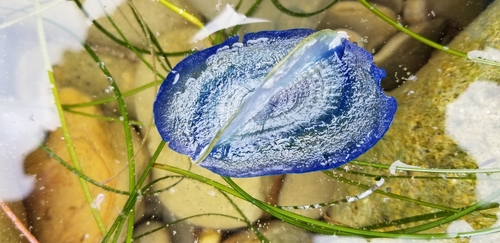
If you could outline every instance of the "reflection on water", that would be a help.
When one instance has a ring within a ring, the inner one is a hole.
[[[471,83],[467,89],[453,102],[449,104],[446,108],[445,128],[446,132],[460,147],[468,152],[475,160],[479,168],[497,168],[500,164],[500,87],[497,82],[489,81],[476,81]]]
[[[12,201],[21,199],[31,193],[33,179],[24,175],[22,165],[24,158],[29,152],[34,150],[44,138],[46,131],[55,129],[60,126],[47,71],[51,70],[50,66],[58,64],[62,59],[63,53],[69,50],[83,50],[80,41],[86,38],[88,28],[91,23],[74,2],[58,0],[52,1],[44,1],[37,7],[36,2],[1,0],[0,5],[0,62],[0,111],[2,115],[0,122],[0,159],[2,166],[0,173],[0,196],[3,200]],[[101,5],[108,7],[106,11],[112,11],[120,1],[86,1],[84,7],[88,9],[90,15],[96,17],[104,15]],[[42,35],[46,44],[39,41]],[[46,51],[46,56],[42,53]]]
[[[467,89],[453,102],[448,105],[446,109],[446,131],[449,136],[476,161],[479,169],[500,168],[500,87],[498,82],[486,80],[479,80],[471,83]],[[497,172],[492,174],[476,174],[476,194],[478,199],[482,199],[491,194],[500,188],[500,176]],[[500,202],[500,198],[496,198],[493,202]],[[494,226],[500,225],[498,220]]]

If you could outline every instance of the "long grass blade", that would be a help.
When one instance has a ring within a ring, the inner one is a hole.
[[[78,159],[76,153],[64,114],[60,100],[58,90],[56,85],[53,71],[50,62],[45,39],[44,26],[43,28],[42,20],[40,14],[40,6],[39,0],[36,0],[35,3],[36,9],[38,13],[37,22],[37,26],[40,45],[40,48],[43,54],[45,66],[49,77],[50,82],[52,86],[52,91],[54,98],[61,125],[61,129],[65,142],[66,147],[70,156],[72,162],[75,169],[82,172],[82,168]],[[93,200],[89,187],[85,180],[81,178],[78,178],[81,187],[90,209],[100,231],[104,235],[106,231],[102,218],[96,208],[89,206],[92,204]]]

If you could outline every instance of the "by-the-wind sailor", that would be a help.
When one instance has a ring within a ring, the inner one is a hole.
[[[154,117],[156,126],[163,139],[169,143],[169,147],[178,152],[190,156],[197,164],[221,175],[236,177],[246,177],[290,173],[300,173],[328,169],[337,167],[357,157],[373,146],[389,128],[396,110],[396,102],[394,98],[386,96],[380,88],[380,80],[385,75],[384,71],[373,65],[371,54],[331,30],[316,31],[307,29],[294,29],[282,31],[266,31],[246,34],[241,44],[235,36],[221,44],[193,54],[182,61],[173,69],[161,86],[154,105]]]

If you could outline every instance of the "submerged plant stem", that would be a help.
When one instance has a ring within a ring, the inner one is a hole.
[[[113,88],[113,92],[115,93],[116,99],[118,103],[125,135],[126,143],[127,156],[129,172],[129,187],[132,194],[135,187],[135,168],[133,144],[131,130],[129,122],[128,113],[123,97],[119,88],[111,74],[107,68],[97,55],[87,43],[83,43],[84,47],[98,65],[108,80],[110,84]],[[126,211],[126,214],[129,218],[129,220],[134,221],[133,207],[130,210]],[[132,196],[128,198],[136,198],[136,196]],[[119,232],[116,233],[119,235]]]
[[[128,215],[129,217],[129,212],[133,209],[139,195],[142,194],[142,186],[148,177],[153,165],[156,161],[166,143],[163,141],[158,145],[157,149],[151,158],[148,164],[138,180],[137,183],[131,192],[129,197],[122,210],[122,211],[114,222],[105,236],[102,241],[102,243],[108,243],[114,233],[115,238],[120,235],[121,227],[124,223]]]
[[[66,110],[66,111],[71,113],[80,115],[97,119],[106,121],[115,122],[121,122],[119,118],[117,117],[111,117],[107,116],[97,115],[81,112],[75,110],[69,109]],[[133,120],[129,120],[129,124],[134,125],[145,126],[149,126],[149,124],[142,122]]]
[[[375,190],[374,193],[379,194],[393,198],[405,201],[414,203],[419,205],[426,206],[431,208],[438,209],[451,212],[459,212],[460,210],[436,204],[426,202],[392,193],[381,190]],[[349,185],[364,189],[364,190],[368,190],[370,187],[367,185],[362,184],[342,177],[334,174],[330,171],[324,171],[322,172],[329,176]]]
[[[140,25],[144,35],[146,36],[146,38],[150,52],[151,55],[156,57],[156,55],[154,55],[155,51],[153,50],[153,46],[152,44],[159,50],[163,53],[162,47],[161,46],[153,33],[142,17],[132,1],[129,1],[128,4],[136,20]],[[168,59],[168,56],[164,54],[160,55],[163,57],[168,67],[169,68],[165,67],[160,58],[158,58],[158,60],[163,68],[167,71],[171,71],[172,67]],[[152,71],[156,72],[156,69]],[[153,65],[154,67],[154,62]]]
[[[428,39],[406,28],[401,24],[393,20],[381,12],[365,0],[359,0],[357,1],[381,19],[388,23],[392,26],[400,31],[421,42],[427,45],[436,49],[453,55],[459,57],[477,62],[496,66],[500,66],[500,62],[493,61],[479,58],[469,58],[467,54],[464,53],[439,44]]]
[[[396,166],[395,169],[397,171],[412,171],[416,172],[435,173],[445,173],[466,174],[487,173],[500,173],[500,168],[476,169],[451,169],[429,168],[418,168],[414,167]],[[378,163],[368,162],[354,160],[349,163],[360,165],[363,166],[372,167],[380,169],[390,169],[391,167],[390,165],[382,164]],[[474,179],[472,178],[463,178],[466,179]]]
[[[359,0],[357,1],[381,19],[388,23],[392,26],[400,31],[405,33],[411,37],[427,45],[439,50],[444,51],[453,55],[464,58],[468,58],[466,54],[446,47],[439,44],[421,36],[414,32],[404,27],[381,12],[365,0]]]
[[[395,225],[399,225],[417,222],[419,221],[430,220],[434,220],[440,218],[446,217],[454,214],[453,212],[445,211],[438,211],[440,212],[436,212],[418,215],[404,218],[391,221],[372,225],[366,226],[363,228],[372,230],[377,229],[379,229],[387,227],[392,227]],[[486,210],[496,208],[498,208],[499,204],[497,203],[491,203],[489,204],[477,209],[477,211]],[[466,208],[463,208],[459,210],[463,210]]]
[[[82,103],[76,104],[65,104],[61,106],[66,110],[72,108],[76,108],[92,106],[103,104],[114,101],[117,99],[114,97],[108,97],[110,98],[106,98],[89,102]],[[146,84],[131,90],[122,93],[122,97],[128,97],[138,93],[149,88],[155,87],[163,82],[163,80],[158,80]]]
[[[24,225],[24,223],[19,219],[5,202],[0,198],[0,206],[4,212],[5,214],[22,234],[22,236],[27,238],[27,240],[31,243],[38,243],[38,241]]]
[[[158,2],[162,4],[174,12],[178,13],[180,15],[187,20],[199,28],[203,28],[204,26],[204,24],[197,18],[193,15],[183,9],[180,8],[174,4],[167,0],[158,0]]]
[[[446,217],[427,224],[422,225],[407,229],[395,231],[393,232],[398,233],[411,233],[418,232],[433,228],[444,224],[449,223],[460,218],[461,217],[466,215],[472,212],[477,210],[482,207],[486,204],[491,202],[495,199],[500,196],[500,190],[498,190],[473,205],[468,207],[463,210],[461,210],[452,215]]]
[[[158,0],[158,2],[162,4],[174,12],[178,14],[190,22],[194,25],[203,30],[204,26],[204,25],[200,20],[190,13],[180,8],[174,4],[167,0]],[[209,36],[208,37],[209,41],[213,44],[215,43],[213,39]]]
[[[52,88],[52,92],[61,125],[62,134],[64,138],[65,144],[71,159],[73,165],[75,169],[83,173],[82,168],[78,159],[76,153],[64,114],[55,80],[54,74],[51,66],[47,50],[47,45],[46,45],[44,29],[41,18],[40,12],[37,17],[37,25],[39,40],[44,59],[45,66]],[[100,231],[103,236],[106,232],[106,230],[102,219],[97,209],[90,206],[93,201],[92,195],[90,189],[88,185],[84,179],[79,177],[78,180],[90,209]],[[40,8],[39,0],[35,0],[35,5],[38,12]]]
[[[129,193],[128,192],[112,188],[101,183],[87,176],[83,173],[81,171],[77,170],[70,165],[66,162],[49,148],[43,144],[39,146],[52,158],[71,172],[75,174],[77,177],[81,178],[94,185],[108,191],[119,194],[125,195],[129,195]]]
[[[288,15],[295,17],[303,18],[310,17],[323,12],[330,8],[332,6],[340,0],[334,0],[329,4],[325,7],[319,10],[309,13],[305,13],[295,12],[288,9],[282,5],[279,1],[280,0],[271,0],[271,1],[278,10]]]
[[[252,223],[246,216],[243,212],[225,192],[221,191],[220,192],[231,204],[238,212],[243,218],[248,227],[249,227],[259,240],[262,243],[270,243],[269,239],[266,238]]]
[[[402,238],[409,239],[448,239],[458,237],[466,237],[472,235],[485,234],[482,230],[459,233],[456,236],[444,233],[429,234],[397,233],[388,233],[357,229],[335,225],[316,220],[275,207],[252,197],[242,189],[228,177],[221,177],[233,188],[230,188],[222,184],[207,178],[179,168],[163,164],[155,164],[154,167],[176,173],[212,186],[220,190],[245,200],[253,204],[268,213],[288,223],[310,231],[322,234],[354,235],[368,237]],[[468,212],[460,212],[453,214],[454,218],[459,217],[476,210],[495,198],[500,194],[500,190],[465,210]],[[439,222],[443,223],[449,222],[450,217],[448,217]],[[497,232],[500,228],[495,228],[488,231]]]

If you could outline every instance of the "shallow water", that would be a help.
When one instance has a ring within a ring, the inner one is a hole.
[[[422,66],[426,60],[418,64],[408,64],[404,58],[391,70],[387,87],[398,86],[406,78],[406,83],[387,93],[397,98],[399,109],[391,128],[381,141],[357,160],[376,164],[351,163],[332,171],[330,175],[315,173],[234,180],[251,195],[273,205],[293,206],[323,203],[360,195],[376,183],[375,177],[383,177],[385,182],[378,190],[359,200],[323,208],[292,211],[331,225],[384,232],[406,229],[397,233],[425,233],[432,234],[466,232],[482,229],[497,230],[498,196],[497,179],[500,157],[498,150],[500,116],[497,110],[499,94],[499,67],[471,62],[437,50],[429,63],[418,72],[409,68]],[[155,234],[172,242],[208,241],[213,242],[238,242],[254,237],[243,221],[216,215],[196,217],[172,225],[168,223],[200,213],[219,213],[244,218],[220,191],[211,186],[188,179],[166,178],[153,186],[154,190],[167,189],[139,199],[136,209],[136,225],[142,227],[152,223],[169,226]],[[127,196],[114,198],[111,192],[91,186],[92,202],[86,202],[75,175],[56,165],[54,169],[27,167],[27,171],[38,176],[33,193],[24,203],[27,209],[16,207],[18,216],[24,218],[38,240],[52,242],[51,236],[63,237],[57,230],[72,232],[67,240],[102,238],[89,209],[96,208],[103,215],[105,228],[109,228],[121,210]],[[67,113],[68,119],[75,121],[70,132],[84,172],[103,184],[128,191],[127,153],[122,124],[124,118],[117,103],[109,101],[92,109],[79,111],[94,114],[90,117]],[[76,89],[63,104],[77,103],[116,96],[115,89],[97,65],[76,41],[67,48],[49,56],[54,69],[57,88],[70,87]],[[122,93],[128,91],[166,75],[170,65],[162,58],[156,59],[155,67],[161,75],[156,75],[131,51],[106,37],[93,26],[87,31],[88,20],[83,19],[82,30],[70,26],[71,32],[80,32],[110,72]],[[29,82],[16,88],[26,97],[33,97],[37,89],[50,98],[48,88],[37,88],[34,84],[46,79],[42,58],[22,58],[40,50],[36,34],[36,20],[32,18],[1,29],[4,36],[11,37],[9,30],[16,30],[18,34],[25,34],[19,43],[32,43],[30,48],[13,48],[15,41],[2,42],[4,52],[10,50],[16,54],[0,60],[11,64],[4,72],[3,78],[24,78]],[[205,48],[211,45],[207,40],[193,44],[188,41],[198,29],[159,3],[132,1],[166,52],[174,52]],[[318,236],[314,233],[285,224],[251,204],[230,196],[241,211],[271,242],[324,242],[347,240],[365,242],[357,233],[350,237]],[[155,85],[124,100],[134,127],[134,152],[140,151],[140,137],[148,137],[141,156],[136,158],[137,174],[141,173],[161,141],[151,122]],[[465,52],[489,47],[500,49],[498,32],[492,23],[500,21],[493,13],[486,12],[482,19],[446,46]],[[265,1],[255,17],[277,17],[272,28],[315,27],[322,20],[327,13],[303,19],[292,18],[281,13],[269,2]],[[424,11],[424,22],[444,33],[443,41],[450,41],[470,16],[464,16],[460,21],[438,11],[444,6],[431,6],[434,13]],[[114,16],[118,26],[134,45],[148,50],[147,42],[129,7],[125,5]],[[157,162],[176,166],[225,184],[219,176],[191,164],[187,158],[172,152],[165,147]],[[172,1],[202,20],[203,11],[209,17],[222,0],[203,6],[197,2]],[[437,173],[410,171],[402,171],[392,174],[389,168],[395,161],[426,169],[459,169],[464,171],[444,171]],[[381,66],[392,64],[382,57],[385,44],[370,46],[371,37],[360,36],[359,45],[367,45]],[[378,1],[378,7],[386,6],[404,17],[400,21],[415,21],[404,18],[412,1],[407,0],[398,10],[401,1]],[[57,154],[70,163],[70,159],[60,133],[53,133],[47,146],[56,150],[56,141],[61,141]],[[72,38],[46,30],[49,45],[70,42]],[[402,45],[402,53],[428,56],[419,44]],[[57,164],[40,149],[30,164]],[[381,43],[406,43],[405,39],[388,29],[389,36]],[[71,209],[83,216],[72,227],[60,222],[69,221]],[[499,233],[476,236],[470,240],[494,241]],[[453,6],[460,15],[467,8],[472,15],[476,5],[458,6],[460,1]],[[175,174],[152,168],[152,179]],[[9,231],[0,237],[5,242],[2,237],[13,237],[18,234],[14,226],[5,226]],[[103,27],[115,35],[120,36],[106,20],[99,20]],[[310,4],[303,10],[310,11],[326,6],[326,2],[316,5]],[[9,180],[0,184],[2,190],[19,185]],[[243,30],[255,30],[268,27],[261,24],[245,26]],[[3,167],[21,169],[19,160],[12,165],[1,161]],[[12,144],[5,144],[1,153],[13,152]],[[469,169],[490,169],[489,173],[470,173]],[[24,16],[35,10],[31,6],[15,16]],[[25,67],[34,61],[41,62],[39,69]],[[171,65],[178,62],[183,56],[168,57]],[[74,181],[74,187],[67,187],[62,178]],[[65,197],[58,200],[48,192],[57,192]],[[302,6],[283,5],[298,12]],[[16,18],[6,14],[2,21],[10,21]],[[16,79],[5,79],[5,83],[21,83]],[[105,4],[108,12],[114,8],[111,2]],[[12,90],[2,86],[2,92],[12,94]],[[53,129],[53,125],[43,125],[42,130]],[[246,10],[251,5],[245,1],[241,8]],[[3,122],[4,132],[13,130]],[[144,54],[144,59],[151,63],[151,55]],[[46,19],[59,16],[55,14],[45,14]],[[483,206],[482,210],[473,210],[472,206]],[[46,29],[55,28],[45,21]],[[492,3],[498,10],[500,2]],[[0,223],[6,218],[0,213]],[[46,231],[40,225],[51,226]],[[100,168],[95,173],[90,167]],[[422,34],[433,32],[426,29]],[[60,24],[65,20],[55,19]],[[34,101],[43,104],[48,101]]]

